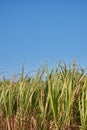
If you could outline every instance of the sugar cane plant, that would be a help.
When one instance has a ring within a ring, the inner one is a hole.
[[[69,65],[58,63],[55,69],[53,68],[49,68],[46,64],[43,68],[39,68],[36,73],[32,76],[25,74],[24,69],[24,67],[22,67],[22,71],[21,76],[17,79],[15,81],[15,75],[12,76],[11,79],[2,78],[2,80],[0,80],[0,130],[67,130],[72,128],[74,129],[83,130],[87,130],[87,77],[86,72],[83,67],[79,67],[75,62],[71,65]]]

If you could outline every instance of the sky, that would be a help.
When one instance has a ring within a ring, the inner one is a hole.
[[[40,64],[44,64],[47,61],[49,61],[49,64],[54,64],[52,63],[58,61],[62,60],[66,62],[72,62],[75,58],[78,63],[79,64],[86,67],[87,65],[87,1],[85,0],[13,0],[15,1],[9,0],[0,0],[0,72],[4,72],[9,71],[7,72],[12,73],[21,69],[21,68],[24,63],[25,69],[28,72],[34,70],[40,66]]]

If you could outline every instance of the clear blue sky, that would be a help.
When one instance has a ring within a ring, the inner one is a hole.
[[[76,58],[78,63],[82,65],[83,66],[87,66],[87,1],[85,0],[13,0],[0,0],[0,72],[4,71],[13,72],[16,70],[21,68],[24,62],[26,71],[34,70],[35,69],[42,63],[46,60],[53,59],[61,60],[61,59],[67,62],[72,61]]]

